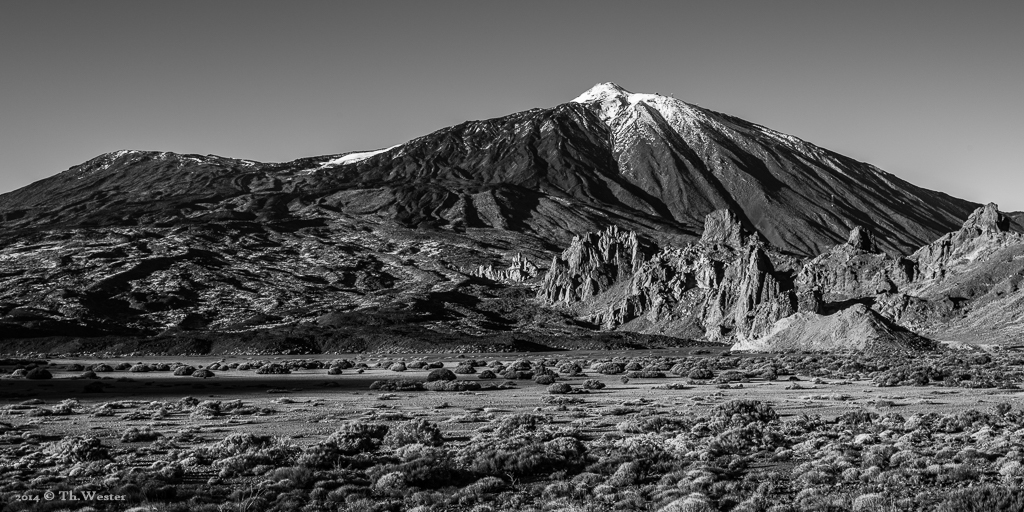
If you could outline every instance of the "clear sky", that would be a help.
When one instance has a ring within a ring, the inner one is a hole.
[[[36,1],[4,1],[0,24],[0,192],[10,191],[111,150],[136,149],[208,154],[271,161],[391,146],[451,124],[567,102],[598,82],[612,81],[635,92],[657,92],[756,122],[878,166],[916,184],[979,202],[996,201],[1005,210],[1024,210],[1024,164],[1018,154],[1024,142],[1024,2],[946,1],[555,1],[226,1]]]

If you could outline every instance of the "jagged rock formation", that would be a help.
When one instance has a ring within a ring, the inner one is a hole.
[[[633,232],[620,231],[615,225],[601,232],[574,237],[568,248],[553,258],[538,295],[543,300],[550,303],[571,303],[591,298],[606,290],[617,281],[632,275],[648,255],[649,246]]]
[[[794,312],[795,304],[791,279],[786,272],[778,271],[763,243],[744,229],[735,215],[724,210],[711,213],[707,218],[705,234],[699,243],[687,247],[661,250],[640,265],[633,261],[633,271],[623,275],[627,280],[619,286],[610,281],[598,287],[588,286],[587,293],[565,294],[563,283],[574,283],[580,280],[574,273],[575,266],[554,262],[538,296],[550,303],[585,303],[576,308],[583,318],[606,329],[614,328],[721,340],[733,336],[745,337],[761,333],[777,320]],[[777,260],[788,261],[782,254],[775,254]],[[567,253],[577,254],[581,249],[569,249]],[[613,291],[598,299],[601,292]]]
[[[973,261],[985,251],[1002,245],[1006,242],[1014,243],[1021,238],[1017,234],[1009,232],[1010,220],[999,211],[997,205],[991,203],[973,212],[959,230],[945,235],[915,252],[912,258],[917,262],[923,279],[940,279],[945,276],[948,268],[964,260]]]
[[[736,350],[918,350],[935,346],[923,335],[942,338],[956,332],[961,341],[1013,343],[1024,340],[1024,235],[1011,232],[1008,220],[992,203],[975,211],[960,230],[946,235],[907,258],[882,253],[870,231],[856,226],[845,242],[804,263],[786,258],[743,229],[738,218],[723,210],[708,215],[704,237],[697,243],[679,248],[662,248],[621,283],[604,286],[604,292],[566,302],[579,317],[605,328],[737,341]],[[572,281],[564,269],[559,279]]]
[[[515,253],[509,266],[504,269],[495,269],[493,265],[486,266],[481,265],[473,273],[473,275],[494,281],[509,283],[521,283],[534,278],[539,274],[539,267],[530,261],[520,253]]]
[[[804,264],[796,279],[796,285],[803,296],[816,297],[820,303],[801,309],[819,312],[828,303],[839,303],[884,293],[894,293],[915,278],[915,264],[904,257],[893,257],[878,249],[870,232],[859,226],[852,230],[847,242],[836,246]]]
[[[960,230],[946,235],[918,250],[910,257],[916,262],[918,277],[903,293],[881,297],[875,308],[890,318],[908,327],[944,340],[1007,345],[1024,345],[1024,234],[1010,231],[1015,226],[993,203],[975,210]]]

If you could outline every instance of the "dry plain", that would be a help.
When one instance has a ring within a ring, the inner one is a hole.
[[[626,357],[600,352],[441,355],[421,354],[358,354],[311,356],[127,357],[49,359],[50,379],[0,378],[0,421],[4,503],[9,510],[116,510],[134,507],[147,510],[476,510],[895,510],[907,507],[948,511],[959,490],[998,484],[1017,490],[1021,476],[1021,390],[1012,385],[969,387],[962,381],[880,385],[879,371],[838,369],[843,356],[736,356],[715,348],[638,351]],[[475,374],[458,373],[457,380],[477,389],[442,391],[417,389],[439,365],[448,370],[472,367]],[[90,489],[124,497],[120,502],[60,501],[61,492],[80,497]],[[990,368],[1012,380],[1020,363],[1012,354],[997,355]],[[519,379],[479,379],[484,370],[505,370],[523,368]],[[572,388],[566,394],[528,377],[545,373]],[[183,365],[213,370],[209,379],[174,374]],[[102,364],[125,368],[83,377],[83,370]],[[405,382],[405,389],[370,389],[396,380]],[[289,373],[257,373],[257,368],[274,365]],[[26,365],[9,360],[4,375]],[[696,379],[689,368],[710,369]]]

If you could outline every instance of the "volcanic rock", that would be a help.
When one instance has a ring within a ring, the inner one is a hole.
[[[629,280],[618,284],[612,282],[599,287],[591,287],[596,293],[557,296],[542,292],[540,297],[550,303],[574,305],[584,319],[606,329],[617,328],[642,332],[706,338],[715,342],[732,336],[747,337],[766,331],[776,320],[794,313],[796,304],[789,272],[778,272],[769,251],[757,237],[743,229],[737,217],[725,210],[709,214],[706,224],[709,230],[698,244],[661,250],[629,274],[618,274]],[[551,282],[575,283],[585,280],[586,269],[554,262],[544,284]],[[792,263],[790,259],[778,253],[770,253],[781,262]]]
[[[493,265],[486,266],[481,265],[472,274],[493,281],[511,283],[520,283],[532,279],[537,276],[539,272],[539,268],[520,253],[515,253],[509,266],[505,269],[495,269]]]
[[[603,231],[574,237],[568,248],[559,255],[554,257],[538,293],[538,297],[550,303],[570,303],[591,298],[606,290],[618,280],[627,278],[635,272],[651,251],[649,245],[641,240],[634,231],[620,231],[617,226],[612,226]]]
[[[815,299],[827,303],[838,303],[884,293],[895,293],[915,278],[915,266],[913,262],[902,257],[893,257],[878,250],[871,233],[862,227],[856,227],[851,232],[847,243],[838,245],[805,263],[796,277],[796,286],[801,296],[819,298],[802,301],[808,306],[800,310],[817,312],[822,304],[815,305]]]
[[[837,313],[825,316],[807,312],[801,312],[778,321],[771,329],[761,337],[740,341],[731,348],[735,351],[773,352],[786,351],[810,351],[831,352],[862,351],[876,353],[887,353],[895,351],[915,351],[935,348],[934,342],[897,326],[862,304],[856,304]]]

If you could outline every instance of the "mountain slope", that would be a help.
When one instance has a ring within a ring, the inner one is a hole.
[[[779,249],[810,257],[843,240],[855,224],[877,233],[885,249],[904,253],[958,227],[977,205],[914,186],[877,169],[769,129],[667,97],[630,93],[612,84],[600,84],[573,101],[548,109],[536,109],[490,120],[465,122],[385,150],[308,158],[276,165],[210,156],[124,151],[103,155],[58,175],[0,197],[0,214],[10,228],[37,228],[44,225],[89,226],[171,223],[208,214],[223,217],[282,219],[308,208],[317,217],[340,215],[389,219],[406,228],[498,229],[530,234],[555,247],[576,234],[614,224],[664,242],[695,241],[709,212],[727,207]]]

